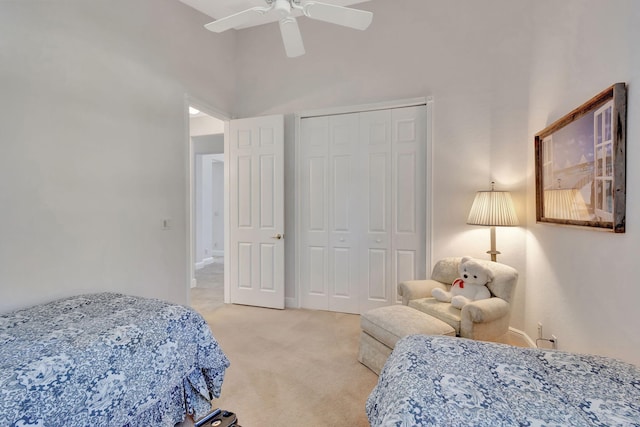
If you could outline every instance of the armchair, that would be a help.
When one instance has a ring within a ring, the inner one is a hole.
[[[518,271],[507,265],[491,261],[477,260],[493,272],[494,279],[486,285],[491,293],[491,298],[475,301],[467,304],[460,310],[454,307],[449,303],[440,302],[431,296],[431,290],[437,287],[448,291],[453,282],[458,276],[458,266],[462,257],[450,257],[438,261],[434,267],[430,279],[405,281],[398,285],[398,293],[402,298],[402,303],[445,322],[454,328],[458,336],[477,340],[494,341],[508,332],[513,296],[518,277]]]

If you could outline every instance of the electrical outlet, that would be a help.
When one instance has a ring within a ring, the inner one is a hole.
[[[551,335],[552,346],[554,350],[557,350],[558,348],[558,340],[556,336],[555,335]]]
[[[543,337],[542,330],[543,326],[541,322],[538,322],[537,326],[538,334],[538,339],[542,339]]]

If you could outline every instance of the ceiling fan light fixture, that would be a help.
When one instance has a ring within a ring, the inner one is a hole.
[[[297,0],[264,0],[268,7],[254,7],[220,19],[205,25],[206,29],[215,32],[220,32],[250,24],[256,16],[264,15],[273,11],[278,14],[281,33],[286,52],[288,57],[296,57],[305,54],[303,42],[296,19],[292,14],[292,9],[300,10],[307,17],[314,20],[322,21],[360,30],[364,30],[372,23],[373,12],[324,3],[311,0],[307,1]]]
[[[281,19],[288,17],[291,13],[291,4],[290,0],[275,0],[273,4],[273,6],[274,10],[278,13]]]

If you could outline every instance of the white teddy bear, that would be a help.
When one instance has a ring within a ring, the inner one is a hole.
[[[462,258],[458,269],[460,276],[453,283],[449,292],[439,288],[432,289],[432,296],[439,301],[444,302],[450,302],[453,307],[460,309],[466,304],[473,301],[490,298],[491,296],[490,292],[486,285],[493,280],[493,275],[491,271],[472,258],[467,256]]]

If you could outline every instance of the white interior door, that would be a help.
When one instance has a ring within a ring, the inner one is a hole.
[[[229,246],[230,250],[229,265],[229,287],[230,301],[233,303],[283,309],[284,305],[284,123],[282,115],[277,115],[229,121]]]

